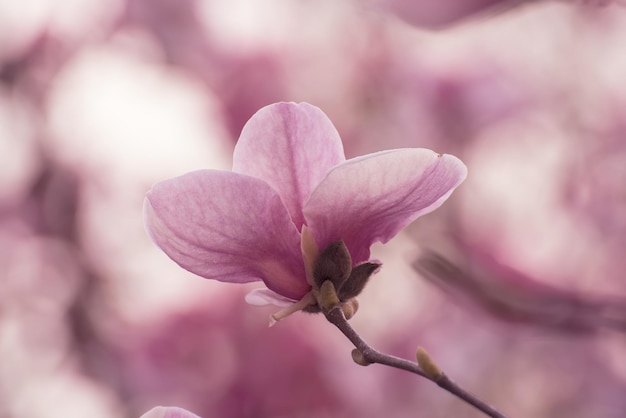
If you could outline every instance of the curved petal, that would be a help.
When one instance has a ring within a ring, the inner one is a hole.
[[[245,296],[245,300],[248,304],[256,306],[262,306],[271,305],[283,308],[292,305],[297,301],[280,295],[268,289],[264,288],[259,288],[251,291]]]
[[[146,228],[154,242],[172,259],[182,267],[205,278],[238,283],[263,280],[267,287],[280,294],[297,300],[311,288],[306,281],[300,246],[300,236],[293,224],[280,198],[272,188],[261,180],[240,174],[213,170],[202,170],[156,184],[148,194],[144,204]]]
[[[312,230],[319,247],[324,248],[332,242],[343,239],[351,254],[355,265],[369,258],[369,247],[375,242],[387,242],[403,228],[418,217],[439,207],[465,178],[467,171],[466,166],[456,157],[449,155],[440,155],[426,149],[401,149],[376,153],[349,160],[333,169],[314,191],[303,209],[308,225]]]
[[[168,407],[158,406],[153,408],[141,416],[140,418],[200,418],[199,416],[179,407]]]
[[[233,171],[262,179],[278,192],[289,212],[295,225],[300,229],[304,222],[302,208],[311,193],[331,168],[345,160],[342,144],[338,133],[330,120],[319,108],[306,103],[278,103],[262,108],[247,122],[235,147],[233,159]]]

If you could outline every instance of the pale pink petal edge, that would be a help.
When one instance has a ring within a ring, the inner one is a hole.
[[[283,296],[269,289],[265,288],[260,288],[250,291],[245,297],[245,301],[249,304],[255,306],[265,306],[270,305],[282,308],[289,306],[296,302],[296,301]]]
[[[182,408],[178,407],[172,407],[156,406],[141,416],[140,418],[201,418],[201,417],[186,410]]]

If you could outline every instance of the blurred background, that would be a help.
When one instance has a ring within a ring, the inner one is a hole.
[[[332,418],[337,417],[478,417],[482,415],[426,380],[378,365],[360,367],[351,362],[349,342],[320,316],[297,314],[268,330],[268,316],[275,309],[246,306],[242,295],[259,284],[238,286],[208,281],[181,270],[150,242],[143,229],[142,200],[154,182],[202,168],[230,169],[233,146],[245,121],[260,107],[278,101],[307,101],[324,109],[341,134],[348,157],[390,148],[423,147],[459,156],[469,167],[469,178],[441,209],[418,220],[391,242],[372,251],[385,264],[360,297],[361,309],[351,322],[366,340],[382,351],[412,359],[418,345],[424,346],[453,379],[512,417],[624,417],[626,404],[626,153],[626,8],[617,2],[449,0],[439,2],[400,0],[109,0],[0,0],[0,418],[137,417],[155,405],[180,405],[204,417]]]

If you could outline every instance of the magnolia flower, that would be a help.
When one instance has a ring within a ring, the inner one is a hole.
[[[298,310],[314,307],[319,287],[314,272],[319,251],[339,242],[339,253],[347,253],[348,273],[369,260],[371,245],[376,242],[387,242],[413,220],[439,207],[466,176],[466,166],[456,157],[418,148],[389,150],[346,160],[338,132],[322,110],[307,103],[277,103],[260,109],[245,125],[234,150],[233,171],[202,170],[157,183],[147,195],[144,206],[146,228],[153,241],[173,260],[182,267],[205,278],[234,283],[263,281],[267,288],[251,292],[245,299],[252,304],[270,303],[286,308],[273,317],[279,319]],[[376,268],[368,268],[368,276]]]
[[[140,418],[200,418],[200,417],[184,409],[177,407],[168,407],[158,406],[153,408],[149,411],[142,415]]]

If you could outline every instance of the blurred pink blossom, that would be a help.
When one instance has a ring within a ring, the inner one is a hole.
[[[378,399],[356,403],[367,383],[351,375],[355,365],[345,360],[345,341],[337,334],[328,334],[326,324],[314,317],[302,315],[270,331],[260,326],[265,320],[259,318],[256,311],[241,309],[241,298],[246,292],[239,287],[213,303],[205,301],[192,301],[186,309],[171,311],[138,327],[121,330],[118,342],[114,342],[119,363],[113,363],[119,372],[116,378],[123,383],[125,391],[134,394],[128,403],[128,416],[138,416],[154,405],[177,405],[203,417],[247,417],[298,416],[305,410],[310,417],[349,416],[363,416],[364,408],[374,408]]]
[[[501,0],[446,0],[438,2],[430,2],[426,0],[411,1],[403,0],[384,0],[381,5],[408,23],[416,26],[430,28],[439,28],[457,23],[461,21],[483,13],[489,12],[493,13],[509,9],[524,3],[523,1]]]
[[[197,171],[155,185],[148,194],[144,206],[147,230],[154,241],[165,253],[185,269],[206,278],[236,283],[262,280],[272,292],[264,290],[247,299],[251,303],[268,302],[280,305],[302,298],[311,290],[310,265],[313,260],[307,253],[311,237],[316,248],[325,248],[333,242],[343,239],[351,255],[353,266],[369,259],[371,245],[376,242],[387,242],[414,219],[439,207],[466,176],[466,166],[454,156],[437,154],[427,149],[407,149],[389,150],[345,160],[341,140],[334,126],[321,110],[309,104],[279,103],[261,109],[246,123],[234,152],[233,172],[210,170]]]
[[[149,411],[142,415],[140,418],[199,418],[198,416],[184,409],[176,407],[168,407],[158,406],[153,408]]]

